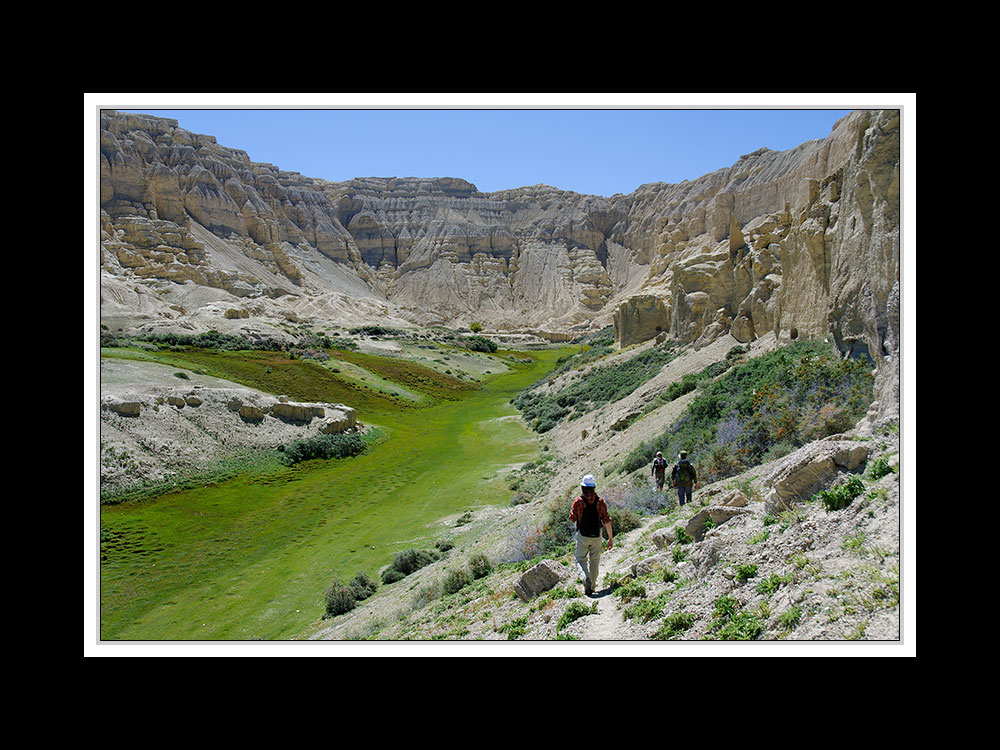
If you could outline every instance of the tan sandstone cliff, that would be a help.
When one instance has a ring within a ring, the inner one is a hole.
[[[465,326],[476,320],[490,331],[535,329],[563,335],[615,324],[618,343],[626,346],[662,333],[701,346],[729,333],[743,343],[772,332],[781,338],[832,337],[845,355],[870,357],[877,369],[878,408],[884,415],[898,411],[900,298],[900,115],[891,111],[857,111],[838,121],[829,136],[781,153],[762,148],[726,168],[677,184],[653,183],[624,196],[587,196],[539,185],[486,194],[459,178],[361,178],[336,184],[250,161],[245,152],[220,145],[212,136],[189,133],[172,120],[106,111],[101,116],[100,169],[100,248],[102,320],[112,328],[268,329],[287,319],[344,325],[391,321],[402,324]]]

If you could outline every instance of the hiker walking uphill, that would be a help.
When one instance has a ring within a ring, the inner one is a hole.
[[[613,546],[613,537],[611,521],[605,501],[596,493],[596,482],[593,475],[588,474],[581,482],[581,494],[572,504],[569,520],[576,524],[575,547],[575,559],[583,577],[585,594],[591,596],[597,585],[602,544],[601,533],[602,525],[607,534],[607,549],[611,550]]]
[[[697,476],[694,466],[687,460],[687,451],[681,451],[679,454],[679,460],[674,466],[671,472],[671,478],[672,486],[677,489],[679,506],[692,501],[693,488],[698,488]]]
[[[657,492],[661,491],[665,481],[665,473],[667,465],[667,461],[663,458],[662,453],[658,451],[652,465],[652,474]]]

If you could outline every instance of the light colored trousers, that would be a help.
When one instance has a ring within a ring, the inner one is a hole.
[[[603,540],[601,536],[593,538],[582,536],[578,531],[575,535],[575,559],[585,582],[589,580],[592,589],[596,590],[598,582],[599,566]]]

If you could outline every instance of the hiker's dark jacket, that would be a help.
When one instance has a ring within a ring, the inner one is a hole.
[[[657,475],[660,476],[664,475],[666,468],[668,464],[666,459],[661,458],[654,459],[652,466],[652,472]]]
[[[691,486],[697,481],[695,468],[687,459],[683,459],[673,466],[671,474],[671,481],[675,484],[685,486]],[[688,475],[686,479],[679,478],[679,471],[682,464],[686,466]]]
[[[570,520],[576,524],[576,528],[582,535],[592,537],[600,536],[602,526],[611,521],[605,501],[599,495],[594,503],[589,506],[584,498],[580,495],[571,506]]]

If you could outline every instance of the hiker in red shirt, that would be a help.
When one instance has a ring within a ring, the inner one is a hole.
[[[611,550],[613,546],[613,538],[611,522],[605,501],[597,495],[595,477],[589,474],[581,481],[581,495],[573,502],[569,517],[569,521],[576,524],[575,547],[575,558],[584,580],[585,595],[589,596],[593,594],[598,581],[599,565],[602,548],[601,532],[602,525],[608,536],[607,549]]]
[[[662,452],[658,451],[652,465],[652,473],[657,491],[661,491],[665,481],[665,472],[668,465],[667,461],[662,457]]]

